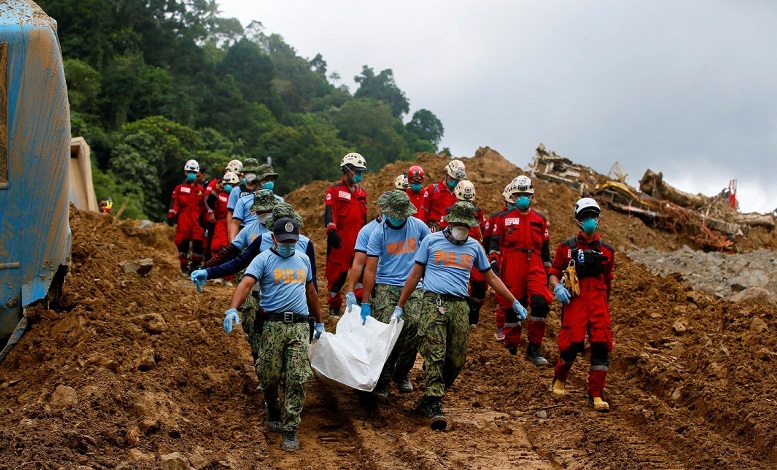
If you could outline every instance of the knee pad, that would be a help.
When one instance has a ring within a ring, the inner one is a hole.
[[[590,344],[591,348],[591,366],[601,366],[608,367],[610,362],[609,354],[606,342],[593,342]]]
[[[536,317],[545,318],[550,311],[550,307],[547,302],[544,296],[535,294],[531,296],[531,316]]]
[[[580,342],[575,342],[571,344],[569,349],[565,351],[561,352],[560,356],[563,361],[567,363],[574,362],[578,354],[584,351],[584,343]]]

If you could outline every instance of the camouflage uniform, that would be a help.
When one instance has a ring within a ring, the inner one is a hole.
[[[422,298],[422,289],[416,289],[406,302],[402,318],[404,322],[402,330],[381,374],[381,381],[388,381],[393,373],[394,381],[406,378],[414,364],[420,344],[420,339],[418,335],[420,302]],[[372,304],[372,316],[383,323],[389,323],[390,318],[402,292],[402,287],[379,284],[375,286]]]
[[[308,354],[310,329],[308,323],[292,323],[288,324],[278,321],[264,322],[258,345],[258,356],[255,363],[256,374],[262,386],[263,395],[269,409],[279,409],[278,387],[284,384],[283,417],[283,431],[295,431],[299,425],[306,394],[304,384],[313,376]]]
[[[443,314],[438,308],[435,297],[426,296],[421,299],[419,329],[418,334],[421,342],[420,352],[424,360],[424,369],[427,378],[426,391],[426,396],[432,398],[443,398],[446,388],[451,386],[462,369],[466,359],[469,329],[469,307],[465,301],[442,301]]]

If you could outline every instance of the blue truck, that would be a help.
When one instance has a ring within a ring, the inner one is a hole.
[[[23,333],[27,323],[25,308],[34,302],[45,299],[50,293],[61,289],[70,258],[71,234],[69,222],[68,177],[70,158],[70,128],[69,107],[61,53],[56,30],[56,22],[47,16],[35,3],[25,0],[2,0],[0,4],[0,362]]]

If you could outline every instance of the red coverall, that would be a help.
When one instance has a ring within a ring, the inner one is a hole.
[[[498,211],[492,214],[487,218],[483,228],[483,242],[484,248],[487,253],[490,253],[492,245],[492,241],[494,233],[494,227],[497,219],[501,213],[508,209],[504,206],[501,211]],[[496,328],[504,328],[505,316],[500,306],[501,305],[506,305],[507,301],[501,298],[498,294],[494,293],[497,304],[495,315]]]
[[[330,187],[327,191],[325,198],[325,222],[327,235],[334,229],[342,240],[342,245],[338,248],[327,245],[326,268],[325,273],[329,295],[327,299],[328,304],[332,310],[339,310],[342,304],[342,297],[340,291],[345,283],[348,271],[353,261],[355,244],[358,233],[367,222],[367,194],[360,186],[356,185],[350,190],[344,178],[341,182]]]
[[[189,262],[188,255],[190,240],[192,244],[192,267],[199,267],[203,260],[203,250],[204,232],[201,221],[205,212],[204,195],[204,188],[196,183],[184,183],[177,185],[173,192],[168,216],[169,220],[177,217],[177,226],[174,242],[179,250],[179,259],[182,269],[186,268]]]
[[[567,267],[572,259],[576,260],[576,269],[580,286],[580,295],[572,297],[570,303],[562,307],[562,317],[561,328],[558,334],[558,343],[560,355],[554,370],[554,376],[557,380],[566,381],[577,354],[583,352],[586,331],[591,349],[590,368],[588,382],[588,392],[591,397],[600,397],[604,388],[609,362],[609,353],[612,349],[613,341],[608,301],[613,275],[615,249],[603,241],[597,233],[590,243],[586,241],[581,231],[577,236],[560,243],[556,251],[554,260],[549,273],[559,278],[563,277],[562,271]],[[583,254],[584,262],[580,262],[579,254]]]
[[[439,225],[448,208],[458,201],[453,190],[448,189],[444,179],[438,183],[430,185],[423,191],[424,197],[423,202],[424,216],[423,220],[431,227],[433,232]]]
[[[539,346],[544,336],[546,327],[546,319],[553,297],[547,286],[547,270],[550,266],[549,234],[545,217],[532,209],[524,214],[514,208],[500,213],[495,217],[490,244],[490,259],[498,261],[500,277],[512,294],[526,307],[532,309],[528,321],[528,340],[531,345]],[[505,346],[519,347],[522,328],[509,302],[497,296],[497,302],[504,316]],[[497,326],[503,321],[498,316]]]
[[[425,215],[423,208],[424,196],[425,192],[423,189],[417,193],[413,191],[409,187],[405,191],[414,207],[416,208],[416,212],[413,216],[425,222],[426,222]]]
[[[216,220],[212,236],[210,248],[210,252],[215,254],[223,247],[229,243],[228,238],[227,215],[227,203],[229,198],[229,194],[214,187],[206,199],[206,203],[208,207],[208,214],[212,213]]]

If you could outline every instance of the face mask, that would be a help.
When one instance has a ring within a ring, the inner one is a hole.
[[[455,240],[462,241],[466,240],[468,236],[469,229],[466,227],[456,226],[452,226],[450,230],[452,236]]]
[[[245,176],[244,181],[249,182],[247,183],[253,182],[256,178],[256,174],[254,173],[246,173]]]
[[[446,182],[447,186],[451,189],[454,189],[458,183],[458,181],[454,180],[449,180]]]
[[[281,257],[287,258],[291,256],[295,253],[296,244],[278,243],[276,247],[276,250]]]
[[[269,181],[262,183],[262,189],[271,190],[271,192],[274,188],[274,182],[270,181]]]
[[[231,185],[227,184],[225,184],[223,190],[227,193],[231,193],[231,192],[233,188]]]
[[[362,181],[362,174],[360,173],[358,173],[353,175],[352,180],[354,183],[358,183]]]
[[[524,196],[520,196],[516,201],[516,206],[519,210],[524,211],[528,209],[531,201],[529,197]]]
[[[269,219],[272,214],[270,213],[261,213],[256,215],[260,223],[263,224]]]
[[[592,235],[596,230],[598,225],[598,221],[594,218],[589,218],[582,221],[580,225],[584,233],[588,235]]]
[[[417,193],[421,191],[422,187],[422,184],[418,183],[412,183],[411,182],[410,187],[412,191]]]
[[[191,183],[195,181],[196,177],[197,176],[193,173],[188,173],[186,176],[186,181],[189,183]]]
[[[386,219],[388,224],[392,227],[397,228],[399,227],[404,223],[406,219],[402,218],[387,217]]]
[[[247,182],[245,178],[241,179],[241,184],[245,185]]]

